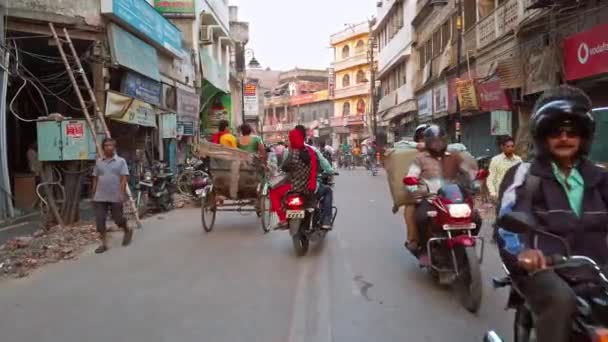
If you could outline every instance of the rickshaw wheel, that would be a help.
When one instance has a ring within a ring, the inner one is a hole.
[[[215,201],[215,195],[213,191],[212,191],[202,198],[201,203],[201,214],[202,224],[205,232],[211,232],[213,229],[216,217],[217,209]]]

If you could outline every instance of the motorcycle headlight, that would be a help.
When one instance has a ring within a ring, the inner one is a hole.
[[[471,216],[471,207],[467,204],[451,204],[447,206],[450,216],[454,218],[466,218]]]
[[[152,180],[152,176],[151,172],[147,171],[144,174],[144,180],[146,181],[150,181]]]

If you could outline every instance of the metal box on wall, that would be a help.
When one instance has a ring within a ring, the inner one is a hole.
[[[58,161],[81,160],[94,160],[96,156],[96,148],[92,134],[85,120],[66,120],[64,121],[41,121],[37,122],[38,151],[38,157],[40,161]]]

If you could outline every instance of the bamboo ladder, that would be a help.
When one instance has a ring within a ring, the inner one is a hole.
[[[96,129],[76,80],[74,73],[63,49],[62,42],[57,34],[53,23],[48,23],[50,29],[56,42],[70,80],[78,98],[88,125],[92,133],[94,142],[95,142],[98,156],[103,156],[103,150],[101,145],[96,136]],[[109,130],[90,84],[82,66],[81,62],[66,28],[63,28],[63,32],[74,59],[78,68],[77,72],[83,81],[91,99],[91,101],[94,105],[97,117],[104,131],[106,137],[110,138],[111,134]],[[141,228],[142,226],[134,200],[129,185],[126,189],[129,203],[133,212],[138,227]]]

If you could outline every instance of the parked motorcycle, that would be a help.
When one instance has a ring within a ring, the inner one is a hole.
[[[577,297],[577,313],[573,321],[570,342],[597,342],[608,341],[608,279],[594,260],[585,256],[571,255],[569,245],[563,238],[544,231],[538,230],[532,219],[525,213],[514,212],[505,215],[499,222],[500,227],[515,233],[531,232],[536,235],[540,235],[558,240],[564,248],[565,256],[555,255],[546,257],[548,267],[553,270],[572,287]],[[516,283],[513,282],[507,269],[503,267],[508,275],[503,278],[492,279],[494,288],[511,287],[507,307],[507,309],[515,309],[514,336],[515,342],[529,342],[536,341],[533,315]],[[503,341],[495,331],[489,331],[483,339],[487,342],[499,342]]]
[[[143,174],[138,184],[137,188],[136,203],[140,216],[146,213],[151,209],[157,209],[163,211],[168,211],[172,209],[174,205],[173,198],[176,188],[173,176],[173,172],[163,163],[156,162],[151,169],[146,169]]]
[[[428,256],[428,261],[420,266],[428,269],[432,277],[439,283],[443,285],[453,285],[460,296],[460,301],[467,310],[473,313],[477,312],[481,303],[482,295],[481,270],[480,265],[483,259],[484,247],[484,240],[478,234],[482,224],[480,215],[474,210],[474,200],[471,192],[466,190],[461,186],[453,183],[443,183],[436,194],[429,193],[424,200],[429,204],[420,205],[419,211],[428,206],[427,213],[417,212],[417,217],[421,240],[426,242],[425,250]],[[418,186],[420,182],[416,177],[405,177],[403,181],[406,186]],[[487,175],[484,169],[477,174],[477,179],[484,179]],[[423,253],[413,252],[416,257],[420,258]],[[479,256],[476,250],[479,245]]]
[[[295,192],[288,192],[283,201],[283,206],[286,210],[286,215],[290,233],[295,251],[298,256],[302,256],[306,254],[309,248],[310,242],[316,242],[320,241],[324,238],[328,231],[321,228],[322,224],[321,220],[323,213],[323,209],[315,194],[305,195]],[[323,174],[321,183],[328,186],[333,186],[333,175]],[[337,214],[337,209],[334,205],[332,209],[332,226]]]

